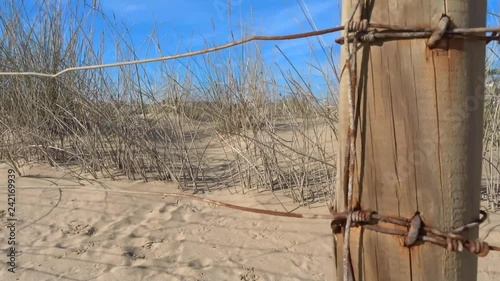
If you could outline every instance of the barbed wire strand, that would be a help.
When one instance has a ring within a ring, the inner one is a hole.
[[[354,114],[355,110],[354,99],[354,93],[356,89],[357,72],[356,67],[356,51],[357,45],[355,39],[353,45],[354,51],[352,51],[348,40],[350,31],[360,29],[364,26],[368,27],[367,21],[354,22],[353,20],[356,12],[362,8],[361,5],[362,1],[358,0],[346,24],[344,29],[346,41],[345,48],[345,54],[347,58],[345,62],[348,68],[346,80],[347,82],[347,87],[349,118],[349,125],[347,139],[347,144],[348,148],[345,152],[347,156],[344,158],[348,159],[347,168],[347,192],[344,196],[347,196],[347,211],[352,212],[353,210],[353,193],[354,171],[354,167],[356,155],[355,138],[356,138]],[[354,276],[350,254],[350,232],[352,220],[352,214],[347,217],[344,233],[343,246],[343,281],[354,281]]]
[[[342,26],[335,27],[309,32],[277,36],[266,36],[258,35],[249,37],[234,41],[221,45],[196,51],[188,52],[180,54],[158,57],[154,58],[111,63],[67,68],[54,74],[34,72],[0,72],[0,76],[12,75],[21,76],[38,76],[42,77],[55,78],[63,74],[71,71],[84,70],[122,66],[137,64],[165,61],[193,56],[217,51],[254,41],[274,41],[298,39],[303,38],[322,35],[335,32],[340,31],[345,27]]]
[[[164,61],[183,58],[217,51],[254,41],[276,41],[297,39],[323,35],[336,32],[343,31],[346,27],[342,25],[320,30],[294,34],[273,36],[257,35],[230,42],[222,45],[190,52],[173,55],[144,59],[84,66],[79,66],[66,68],[54,74],[39,72],[0,72],[0,76],[33,76],[51,78],[55,78],[68,72],[123,66]],[[428,28],[410,27],[377,23],[370,23],[368,27],[385,29],[392,32],[400,31],[397,33],[378,33],[372,34],[374,39],[404,39],[427,38],[432,34],[433,28]],[[499,35],[483,36],[473,36],[473,34],[491,32],[500,32],[500,27],[482,27],[478,28],[458,28],[447,30],[444,35],[455,36],[465,39],[474,39],[490,41],[500,39]],[[351,38],[345,39],[343,36],[337,43],[341,44],[346,40],[351,40]]]
[[[241,206],[227,203],[183,193],[172,193],[102,189],[73,186],[62,187],[60,186],[33,186],[31,187],[22,187],[21,190],[28,190],[54,188],[61,192],[65,191],[98,192],[117,194],[150,196],[173,197],[201,201],[210,204],[246,212],[275,216],[308,219],[320,219],[331,220],[331,226],[337,229],[346,224],[347,220],[351,219],[353,224],[352,227],[362,227],[374,231],[391,235],[404,236],[408,236],[409,232],[404,230],[391,228],[386,228],[376,225],[379,221],[384,222],[403,227],[411,227],[413,220],[400,217],[385,216],[369,210],[358,210],[354,211],[334,212],[332,208],[329,215],[319,214],[306,214],[276,211]],[[424,225],[422,222],[417,230],[418,239],[424,242],[429,242],[443,247],[452,251],[458,251],[462,247],[481,257],[486,256],[489,251],[500,251],[500,247],[489,245],[485,242],[477,240],[467,240],[457,233],[478,226],[487,220],[487,212],[480,210],[481,217],[477,220],[448,232]]]
[[[275,211],[242,206],[218,201],[189,194],[181,193],[170,193],[146,191],[113,190],[92,188],[87,188],[75,186],[73,187],[69,186],[65,187],[54,186],[51,188],[56,188],[61,190],[88,191],[92,191],[116,194],[135,195],[171,197],[190,199],[200,201],[218,206],[221,206],[246,212],[270,215],[274,216],[309,219],[322,219],[329,220],[333,219],[342,220],[348,213],[341,213],[333,215],[331,214],[326,215],[324,214],[309,214]],[[28,188],[20,188],[24,190],[46,188],[48,187],[26,187]]]

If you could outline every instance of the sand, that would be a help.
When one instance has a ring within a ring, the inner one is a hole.
[[[16,247],[19,252],[16,257],[16,273],[8,272],[6,251],[1,253],[0,280],[86,280],[119,281],[134,280],[244,280],[334,280],[331,232],[328,221],[277,217],[241,212],[192,200],[155,196],[116,194],[113,190],[177,192],[177,188],[172,184],[162,182],[120,181],[78,182],[63,172],[46,166],[35,165],[24,168],[25,176],[16,179]],[[284,196],[274,196],[268,192],[240,194],[231,194],[227,189],[202,195],[212,199],[245,206],[283,211],[282,203],[288,211],[324,214],[327,209],[323,206],[312,208],[303,207],[296,209],[296,205]],[[488,257],[479,259],[479,280],[500,280],[500,253],[491,253]],[[481,226],[481,237],[494,244],[500,244],[500,214],[492,213],[488,222]],[[7,224],[6,165],[0,163],[0,207],[2,224]],[[7,240],[9,233],[8,228],[0,228],[0,245],[3,250],[8,248]],[[110,192],[95,192],[96,188]]]

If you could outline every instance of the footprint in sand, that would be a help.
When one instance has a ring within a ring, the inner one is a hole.
[[[266,238],[266,235],[263,235],[265,234],[260,232],[256,233],[255,232],[251,234],[253,239],[258,240]]]
[[[123,254],[124,256],[135,259],[144,259],[146,254],[142,253],[141,249],[131,247],[127,247],[123,250],[125,250]]]
[[[153,245],[155,242],[151,241],[148,242],[141,247],[144,249],[151,249]]]
[[[91,242],[87,243],[87,245],[80,248],[76,251],[76,254],[79,255],[85,253],[90,249],[92,248],[101,245],[97,242]]]
[[[122,217],[124,218],[119,218],[115,221],[102,228],[104,232],[113,231],[119,233],[113,238],[136,238],[143,237],[150,231],[144,227],[144,221],[148,221],[142,218],[130,217]]]
[[[157,207],[150,211],[150,212],[147,216],[148,218],[161,217],[162,222],[163,221],[167,221],[172,219],[172,215],[171,212],[178,208],[174,206],[173,210],[172,208],[172,204],[165,203]]]
[[[210,266],[211,266],[212,262],[210,259],[194,259],[190,261],[189,260],[188,266],[194,269],[201,269],[206,268]]]
[[[255,268],[253,267],[242,267],[242,271],[243,271],[240,275],[240,280],[243,281],[255,281],[260,279],[260,277],[259,276],[255,274]]]
[[[186,239],[186,232],[184,228],[181,228],[178,232],[176,236],[175,235],[175,240],[180,241],[182,241]]]
[[[69,237],[77,235],[81,235],[92,236],[97,232],[97,228],[85,223],[77,221],[73,220],[75,221],[72,221],[68,224],[69,230],[65,231],[66,230],[61,230],[62,234],[63,233],[64,237]]]
[[[8,224],[7,216],[6,216],[7,214],[5,210],[1,210],[0,213],[0,221],[2,226],[7,226]],[[0,228],[0,231],[2,231],[2,228]]]
[[[164,259],[163,260],[168,263],[177,263],[179,258],[178,257],[177,255],[172,255],[164,257]]]
[[[145,250],[151,250],[153,248],[154,244],[161,244],[166,240],[164,239],[163,239],[159,241],[149,241],[144,244],[141,248]]]
[[[124,251],[122,255],[134,259],[141,259],[160,258],[164,257],[164,253],[170,253],[169,251],[165,251],[162,249],[162,245],[166,239],[164,239],[157,241],[149,241],[145,243],[140,247],[128,247],[130,246],[123,247]]]
[[[166,212],[170,212],[170,209],[172,208],[168,208],[172,206],[172,204],[164,203],[163,206],[157,211],[161,214]]]

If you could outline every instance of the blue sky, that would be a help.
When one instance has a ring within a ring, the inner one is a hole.
[[[164,0],[106,0],[102,2],[103,11],[109,15],[114,14],[118,20],[122,21],[131,28],[132,39],[138,48],[140,57],[150,57],[159,55],[153,51],[146,53],[148,39],[152,29],[156,28],[162,49],[165,54],[172,54],[201,49],[205,47],[218,45],[250,35],[279,35],[310,31],[314,27],[320,29],[331,27],[340,24],[340,2],[336,0],[321,1],[317,0],[288,0],[266,1],[232,0],[229,11],[227,0],[182,0],[178,1]],[[334,48],[334,52],[338,52],[339,46],[332,43],[338,34],[315,38],[258,43],[264,59],[267,64],[278,64],[285,70],[292,69],[288,59],[307,80],[322,81],[323,85],[317,85],[322,90],[325,83],[321,73],[314,68],[320,68],[328,72],[334,81],[334,75],[327,57],[321,47]],[[112,49],[112,47],[104,59],[110,62],[115,60]],[[241,47],[236,47],[229,51],[223,51],[222,54],[241,51]],[[286,58],[279,52],[278,48],[285,54]],[[312,49],[316,55],[312,58]]]
[[[115,15],[133,28],[133,34],[138,43],[147,38],[155,24],[157,28],[162,41],[167,46],[172,46],[171,51],[175,51],[178,43],[183,42],[183,47],[180,51],[202,48],[207,41],[212,46],[232,41],[231,32],[236,40],[246,35],[263,34],[269,35],[288,34],[298,32],[310,31],[311,28],[304,13],[301,9],[301,5],[307,8],[318,29],[327,28],[340,23],[339,3],[335,0],[320,1],[316,0],[286,0],[268,1],[232,0],[230,14],[227,5],[228,0],[181,0],[177,1],[165,0],[104,0],[102,4],[104,11]],[[311,52],[301,47],[307,46],[307,40],[296,40],[265,43],[266,50],[271,49],[266,47],[276,45],[285,50],[293,56]]]
[[[341,5],[342,0],[231,0],[231,7],[229,12],[228,5],[228,0],[144,0],[140,1],[132,0],[105,0],[101,3],[105,12],[114,14],[132,28],[132,37],[137,46],[141,46],[147,39],[153,27],[157,28],[161,44],[166,54],[170,54],[201,49],[206,46],[212,46],[221,44],[250,35],[258,34],[269,35],[289,34],[308,31],[312,29],[310,19],[316,30],[340,25]],[[278,65],[285,69],[290,69],[290,64],[277,49],[281,49],[296,68],[308,79],[317,83],[325,83],[323,75],[313,68],[320,68],[328,72],[331,78],[335,81],[331,65],[323,52],[322,47],[333,48],[333,53],[338,55],[339,45],[332,43],[339,33],[314,38],[285,41],[265,42],[258,43],[266,63]],[[488,11],[500,15],[499,0],[488,0]],[[489,15],[488,20],[488,25],[499,25],[497,16]],[[147,54],[143,53],[143,57],[154,55],[154,53]],[[317,90],[323,90],[320,84]],[[113,60],[111,55],[106,59]],[[233,49],[237,53],[238,47]]]
[[[151,44],[151,30],[155,30],[164,55],[170,55],[222,44],[250,35],[279,35],[297,33],[340,25],[341,0],[230,0],[232,8],[228,9],[228,0],[101,0],[101,6],[106,15],[127,26],[128,32],[121,28],[119,33],[128,35],[128,40],[132,42],[139,58],[155,57],[160,55]],[[284,41],[258,42],[265,63],[269,65],[277,65],[286,70],[290,70],[291,66],[287,59],[289,59],[293,65],[306,79],[316,86],[315,90],[324,91],[324,76],[314,68],[319,68],[328,72],[331,82],[335,80],[329,59],[322,48],[333,48],[334,59],[338,56],[339,46],[333,42],[340,33],[310,38]],[[106,43],[105,62],[113,62],[117,60],[115,49],[117,37],[107,36]],[[488,0],[488,10],[496,15],[500,14],[499,0]],[[499,25],[499,16],[489,15],[488,20],[489,25]],[[236,53],[241,51],[243,47],[237,47],[221,52],[223,56],[231,52]],[[150,71],[155,71],[160,64],[155,63],[145,66]],[[95,25],[106,30],[104,21],[96,20]],[[85,3],[92,5],[93,0],[71,1],[80,4]],[[53,0],[65,5],[69,0]],[[278,48],[282,50],[287,58],[279,52]]]

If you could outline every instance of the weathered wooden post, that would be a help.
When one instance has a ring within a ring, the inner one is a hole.
[[[448,230],[476,220],[480,206],[482,126],[485,61],[485,41],[443,38],[436,49],[427,48],[428,39],[395,40],[367,43],[357,52],[357,84],[355,102],[358,109],[354,200],[359,196],[362,209],[371,209],[381,214],[411,218],[418,210],[426,224]],[[473,281],[477,279],[477,257],[468,252],[456,253],[432,244],[424,244],[409,248],[403,247],[397,237],[353,227],[351,231],[351,257],[355,281],[395,281],[416,280]],[[365,17],[371,23],[380,23],[403,26],[435,28],[443,15],[450,16],[450,27],[482,27],[486,25],[486,0],[420,0],[362,0],[363,12],[355,14],[354,21]],[[341,81],[339,166],[336,205],[338,211],[346,210],[343,172],[349,121],[347,94],[347,81],[344,74]],[[348,21],[358,0],[343,0],[343,23]],[[342,239],[336,249],[337,263],[337,281],[342,280]],[[466,232],[467,238],[478,238],[478,229]],[[342,64],[346,58],[346,52],[342,52]]]

